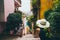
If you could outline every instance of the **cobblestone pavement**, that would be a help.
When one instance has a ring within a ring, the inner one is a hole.
[[[6,37],[1,39],[0,40],[40,40],[40,38],[34,38],[32,34],[28,34],[22,37],[12,37],[14,36],[10,37]]]

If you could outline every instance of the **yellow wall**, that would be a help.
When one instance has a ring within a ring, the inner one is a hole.
[[[52,0],[40,0],[40,4],[41,2],[40,7],[40,17],[39,15],[40,19],[44,18],[44,12],[48,9],[52,7]]]

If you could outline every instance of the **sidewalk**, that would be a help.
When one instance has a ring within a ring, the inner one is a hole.
[[[28,34],[26,35],[21,38],[19,37],[13,40],[40,40],[40,38],[33,38],[35,37],[31,34]]]
[[[40,38],[33,38],[35,37],[31,34],[27,34],[27,35],[21,37],[15,36],[5,36],[1,38],[0,39],[1,40],[40,40]]]

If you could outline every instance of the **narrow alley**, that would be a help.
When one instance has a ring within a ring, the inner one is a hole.
[[[28,34],[22,37],[15,36],[11,36],[0,38],[0,40],[40,40],[40,38],[33,38],[35,37],[31,34]]]

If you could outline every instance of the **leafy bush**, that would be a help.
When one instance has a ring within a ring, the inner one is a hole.
[[[19,24],[23,23],[22,22],[22,13],[18,12],[14,13],[12,13],[8,15],[7,20],[6,30],[9,32],[10,30],[14,30],[16,28],[14,27],[19,27]]]
[[[51,30],[53,35],[57,38],[60,38],[59,34],[60,36],[60,0],[59,0],[55,3],[54,4],[53,8],[46,11],[44,16],[45,16],[46,19],[50,22],[51,26]],[[57,39],[57,40],[58,40],[59,39]]]
[[[33,20],[34,24],[34,32],[36,29],[36,24],[38,12],[40,8],[40,0],[32,0],[32,5],[33,9],[31,10],[33,10],[33,14],[34,18],[30,19]]]

